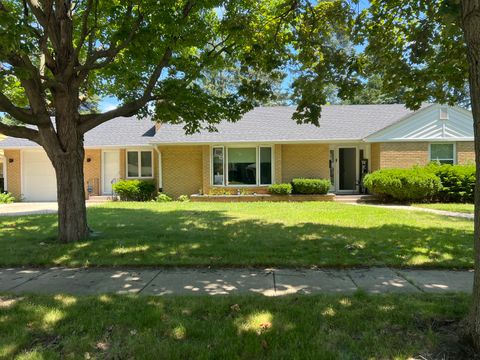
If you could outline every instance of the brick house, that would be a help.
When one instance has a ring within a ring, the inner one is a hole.
[[[218,132],[203,131],[192,135],[186,135],[182,125],[157,124],[147,119],[117,118],[94,129],[85,135],[85,191],[91,195],[107,195],[112,193],[112,183],[119,179],[150,179],[156,182],[158,189],[172,196],[200,193],[209,194],[214,188],[235,192],[242,189],[264,193],[270,183],[288,182],[297,177],[329,178],[333,184],[331,190],[336,193],[358,193],[361,189],[361,178],[364,173],[384,168],[424,165],[433,160],[448,163],[464,164],[474,161],[473,133],[473,120],[470,112],[461,108],[427,104],[414,113],[401,105],[333,105],[324,107],[319,127],[307,124],[298,125],[291,118],[294,109],[290,107],[259,107],[248,113],[237,123],[224,122],[217,126]],[[29,201],[47,201],[56,199],[56,183],[54,171],[47,157],[38,145],[23,139],[8,138],[0,142],[0,150],[4,150],[3,163],[6,189],[17,197]]]

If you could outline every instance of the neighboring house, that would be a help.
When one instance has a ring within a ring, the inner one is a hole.
[[[153,179],[161,190],[171,195],[202,193],[207,194],[214,188],[223,188],[235,191],[246,188],[251,191],[264,192],[271,183],[288,182],[297,177],[328,178],[333,182],[332,191],[339,193],[355,193],[360,191],[362,173],[384,168],[424,165],[433,160],[445,163],[466,163],[474,161],[472,114],[465,109],[430,104],[413,113],[402,105],[331,105],[323,108],[320,126],[296,124],[291,118],[294,111],[293,107],[260,107],[248,113],[237,123],[220,123],[217,132],[203,132],[186,136],[182,125],[156,124],[147,119],[119,118],[104,124],[85,135],[85,189],[90,195],[111,194],[113,182],[121,178]],[[15,195],[31,201],[52,200],[56,198],[56,183],[53,169],[48,159],[39,146],[27,140],[8,138],[0,143],[0,149],[5,150],[7,189]]]

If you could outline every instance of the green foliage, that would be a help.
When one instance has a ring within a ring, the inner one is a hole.
[[[8,193],[0,193],[0,204],[4,204],[13,203],[15,200],[14,196],[10,193],[6,192]]]
[[[292,180],[292,187],[293,193],[298,194],[327,194],[330,188],[331,184],[330,180],[324,179],[309,179],[300,178]]]
[[[190,200],[189,196],[187,195],[180,195],[177,199],[177,201],[182,202],[189,202]]]
[[[428,169],[419,167],[415,167],[410,169],[387,169],[379,170],[365,176],[364,180],[364,184],[367,189],[374,194],[379,195],[398,201],[421,201],[434,199],[438,194],[442,186],[439,178]]]
[[[268,187],[268,189],[269,193],[277,195],[290,195],[292,192],[292,185],[289,183],[285,183],[281,184],[273,184]]]
[[[469,101],[468,87],[466,85],[468,78],[468,66],[466,46],[461,26],[460,9],[459,1],[406,1],[388,0],[370,2],[368,7],[359,15],[355,33],[357,34],[356,43],[366,45],[364,55],[367,60],[363,71],[368,74],[378,74],[383,79],[382,93],[394,96],[398,93],[398,89],[404,89],[401,102],[414,109],[420,108],[422,102],[433,101],[444,103],[468,105]]]
[[[468,202],[473,203],[474,199],[475,180],[476,182],[475,173],[476,175],[475,165],[451,165],[447,164],[441,165],[437,163],[433,163],[426,167],[433,172],[437,176],[438,176],[442,184],[442,188],[438,195],[438,200],[441,202]]]
[[[141,180],[121,180],[113,185],[113,190],[119,195],[121,200],[126,201],[148,201],[152,199],[156,190],[156,186],[153,181]]]
[[[169,196],[163,193],[159,193],[155,199],[156,202],[170,202],[174,200]]]

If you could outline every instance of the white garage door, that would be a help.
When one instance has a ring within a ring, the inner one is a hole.
[[[52,164],[44,151],[37,151],[27,150],[23,152],[22,171],[23,186],[22,190],[24,201],[56,201],[57,197],[57,193],[55,172]]]

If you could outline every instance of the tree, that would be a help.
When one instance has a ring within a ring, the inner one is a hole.
[[[383,81],[382,77],[378,74],[374,74],[366,79],[366,80],[356,94],[353,94],[352,98],[346,100],[341,103],[346,104],[395,104],[402,103],[403,99],[403,95],[404,89],[398,88],[396,94],[391,94],[383,90]]]
[[[361,13],[358,19],[358,42],[366,45],[365,54],[373,60],[372,67],[384,78],[386,91],[393,93],[398,86],[406,89],[403,97],[408,107],[415,109],[419,108],[422,102],[432,99],[442,103],[454,104],[462,100],[466,83],[468,80],[474,124],[476,164],[477,177],[475,191],[475,215],[474,226],[475,272],[471,312],[467,320],[467,328],[477,349],[480,350],[480,2],[476,0],[401,1],[395,0],[379,0],[370,2],[370,7]]]
[[[85,238],[90,234],[86,218],[83,165],[84,155],[84,133],[115,117],[150,114],[164,122],[182,123],[188,133],[203,128],[211,129],[222,120],[235,121],[256,104],[270,99],[277,74],[289,64],[301,64],[295,86],[295,95],[299,102],[295,117],[298,122],[307,121],[318,123],[324,90],[330,83],[348,84],[349,57],[339,46],[330,46],[334,39],[344,37],[351,25],[350,8],[340,1],[312,2],[305,0],[202,0],[113,0],[109,1],[87,0],[0,0],[0,111],[5,117],[0,122],[0,132],[10,136],[29,139],[42,146],[55,168],[59,208],[58,215],[59,241],[69,242]],[[112,96],[121,100],[118,108],[102,113],[87,105],[96,97]],[[219,91],[220,85],[208,79],[212,74],[233,69],[241,80]],[[313,64],[317,68],[315,73],[309,70]],[[14,122],[6,122],[5,115]]]

